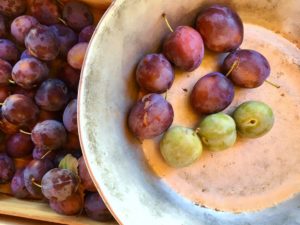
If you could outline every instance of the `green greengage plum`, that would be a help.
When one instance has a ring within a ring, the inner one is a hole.
[[[204,118],[201,122],[198,128],[198,132],[197,132],[201,139],[201,140],[205,147],[206,147],[210,150],[217,151],[223,150],[230,147],[234,145],[237,136],[236,131],[236,126],[234,120],[228,115],[224,113],[215,113],[217,114],[212,114]]]
[[[272,110],[269,106],[262,102],[256,101],[249,101],[242,104],[234,111],[233,115],[239,134],[244,137],[251,138],[255,138],[260,137],[264,135],[272,129],[274,122],[274,115]]]
[[[169,129],[164,135],[160,143],[160,150],[163,157],[169,166],[176,167],[176,168],[188,166],[192,163],[199,158],[202,152],[202,145],[201,141],[195,131],[189,128],[178,126],[176,126]]]

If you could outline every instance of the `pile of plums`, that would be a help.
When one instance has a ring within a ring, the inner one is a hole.
[[[32,0],[28,3],[22,0],[0,0],[0,100],[1,108],[0,129],[1,145],[0,160],[0,184],[10,183],[11,194],[17,198],[31,199],[48,201],[52,209],[59,213],[66,215],[76,215],[85,211],[90,218],[100,221],[105,221],[113,219],[111,215],[101,199],[92,181],[82,157],[78,138],[77,119],[77,92],[81,68],[87,47],[95,28],[93,16],[88,6],[78,1]],[[15,164],[20,159],[29,163],[19,169]]]
[[[148,93],[133,105],[128,118],[128,124],[131,131],[139,140],[150,139],[165,133],[160,142],[160,150],[163,157],[170,166],[177,167],[188,166],[201,156],[203,144],[209,150],[217,151],[231,147],[236,142],[237,132],[243,137],[252,138],[260,137],[265,134],[272,128],[274,121],[274,116],[270,107],[263,102],[255,101],[246,102],[237,107],[232,116],[221,112],[231,104],[234,98],[234,85],[244,88],[256,88],[262,85],[270,74],[270,66],[266,58],[257,51],[239,48],[242,43],[244,34],[243,24],[238,14],[228,7],[220,5],[212,5],[199,14],[195,23],[195,29],[189,26],[180,26],[173,30],[170,26],[164,14],[163,16],[171,31],[163,42],[162,53],[156,54],[149,54],[142,58],[137,67],[136,74],[136,80],[143,93]],[[195,129],[178,126],[171,127],[174,115],[172,105],[160,94],[165,92],[171,87],[174,80],[174,66],[183,71],[189,72],[198,68],[202,61],[205,47],[216,53],[229,53],[222,64],[222,73],[215,71],[201,77],[194,86],[190,96],[190,102],[194,110],[200,115],[205,117]]]

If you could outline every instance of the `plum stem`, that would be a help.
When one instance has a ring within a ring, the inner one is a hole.
[[[66,21],[59,17],[58,20],[63,23],[63,24],[67,26],[67,25]]]
[[[280,86],[268,80],[265,80],[265,82],[276,88],[280,88]]]
[[[51,150],[49,150],[40,158],[43,159],[53,151]]]
[[[165,13],[163,13],[162,16],[164,19],[167,26],[171,32],[175,32],[174,31],[172,27],[169,22]]]
[[[31,133],[29,132],[23,131],[25,130],[20,129],[19,132],[27,135],[31,135]]]
[[[165,94],[165,96],[164,97],[166,101],[168,96],[168,91],[166,91]]]
[[[13,80],[9,79],[8,82],[12,84],[13,84],[17,83]]]
[[[236,60],[235,60],[230,69],[226,74],[225,76],[227,77],[231,74],[234,69],[238,67],[239,63],[239,59],[238,59]]]
[[[39,184],[35,182],[35,178],[33,176],[31,180],[32,184],[33,184],[38,187],[41,188],[43,187]]]
[[[200,133],[200,128],[199,127],[195,129],[195,133],[198,134]]]

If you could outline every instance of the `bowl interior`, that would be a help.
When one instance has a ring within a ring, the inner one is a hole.
[[[241,1],[235,0],[231,1],[167,0],[162,1],[158,0],[147,1],[134,0],[130,1],[120,0],[115,1],[98,26],[95,34],[89,47],[80,84],[79,103],[79,123],[80,135],[84,156],[87,160],[89,169],[96,184],[117,220],[122,224],[141,224],[141,221],[148,221],[152,224],[201,224],[205,225],[230,224],[266,224],[281,225],[299,221],[298,215],[300,210],[297,203],[300,199],[296,198],[283,203],[278,206],[258,212],[236,214],[227,212],[220,212],[198,206],[191,201],[176,194],[164,181],[154,174],[146,161],[140,144],[132,136],[127,129],[126,120],[129,109],[137,98],[137,88],[134,77],[134,72],[137,63],[143,55],[159,50],[162,41],[168,31],[161,17],[164,11],[173,25],[192,24],[198,12],[207,5],[214,3],[222,3],[228,5],[237,10],[244,22],[258,25],[284,37],[296,48],[300,46],[298,39],[300,35],[300,10],[297,0],[284,1]],[[300,54],[297,50],[292,61],[287,63],[300,66]]]

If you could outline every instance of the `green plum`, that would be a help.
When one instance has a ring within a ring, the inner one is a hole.
[[[237,129],[239,133],[242,137],[253,138],[261,137],[271,130],[273,126],[274,122],[274,115],[272,110],[269,106],[262,102],[256,101],[248,101],[240,105],[233,113],[233,117],[236,123]]]
[[[176,167],[176,168],[188,166],[189,165],[199,158],[202,152],[202,145],[201,141],[195,131],[189,128],[178,126],[176,126],[169,129],[164,135],[160,143],[160,150],[163,157],[169,166]]]
[[[237,136],[236,131],[236,126],[234,121],[229,115],[219,112],[221,113],[212,114],[204,118],[197,129],[197,132],[201,139],[201,140],[205,146],[206,147],[210,150],[214,151],[218,151],[223,150],[230,147],[234,145]]]

